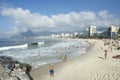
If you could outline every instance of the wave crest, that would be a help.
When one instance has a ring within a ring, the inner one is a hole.
[[[21,49],[28,48],[28,44],[26,43],[27,44],[20,45],[12,46],[0,47],[0,51],[8,50],[13,49]],[[45,43],[43,42],[38,42],[38,45],[43,45]]]

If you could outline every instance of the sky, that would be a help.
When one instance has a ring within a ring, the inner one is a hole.
[[[6,37],[24,32],[30,30],[34,32],[41,32],[45,31],[58,32],[69,32],[82,31],[87,28],[91,25],[95,25],[98,27],[109,27],[113,25],[120,27],[120,14],[119,16],[120,10],[119,6],[120,4],[120,0],[0,0],[0,38],[2,37]]]

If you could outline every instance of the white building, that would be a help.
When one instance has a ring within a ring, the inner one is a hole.
[[[110,26],[108,31],[111,38],[116,38],[118,30],[119,30],[119,27],[115,26],[111,26],[111,28]]]
[[[91,36],[95,36],[93,35],[95,34],[97,30],[96,31],[96,26],[92,25],[89,27],[89,34],[90,38]]]

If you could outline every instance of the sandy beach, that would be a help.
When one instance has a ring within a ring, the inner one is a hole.
[[[55,71],[54,78],[50,78],[49,71],[49,64],[41,66],[37,67],[39,68],[32,69],[31,73],[31,77],[32,76],[34,80],[120,80],[120,59],[116,59],[112,58],[113,56],[118,55],[120,54],[120,50],[116,50],[114,46],[112,52],[109,48],[109,45],[107,45],[108,50],[106,60],[104,56],[104,51],[105,47],[103,41],[101,40],[89,40],[91,39],[87,40],[90,44],[89,49],[88,47],[87,53],[79,56],[74,59],[67,60],[66,62],[62,62],[56,63],[54,64],[55,68]]]

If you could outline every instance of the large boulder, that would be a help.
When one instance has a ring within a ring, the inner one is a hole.
[[[33,80],[30,74],[30,72],[32,68],[33,67],[29,64],[25,63],[21,63],[17,61],[13,60],[11,57],[1,56],[0,57],[0,80]],[[15,67],[16,63],[18,64],[19,63],[19,67],[17,68]],[[12,64],[11,68],[8,68],[8,64]]]

